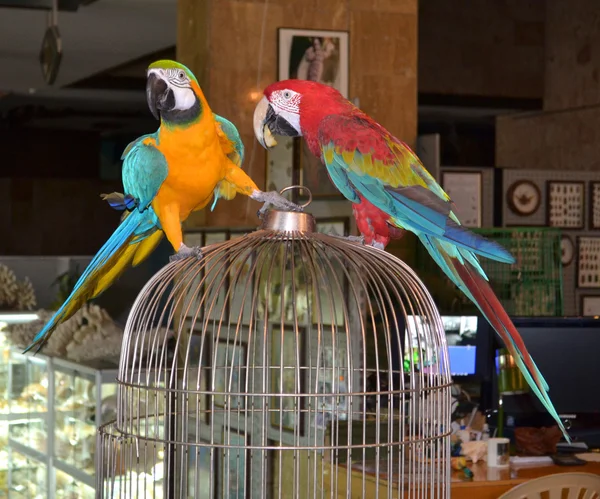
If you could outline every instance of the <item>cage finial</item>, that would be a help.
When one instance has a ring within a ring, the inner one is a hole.
[[[284,211],[270,210],[265,216],[261,228],[263,229],[284,232],[300,232],[309,233],[314,232],[315,226],[315,219],[311,214],[303,212],[288,212]],[[312,201],[312,194],[308,188],[304,186],[295,185],[284,188],[280,192],[280,194],[292,189],[305,190],[308,194],[308,201],[300,206],[305,209]]]

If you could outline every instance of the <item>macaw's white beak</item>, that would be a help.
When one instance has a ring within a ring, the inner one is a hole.
[[[255,136],[260,144],[267,149],[274,147],[277,143],[270,128],[270,124],[274,121],[275,114],[271,105],[265,96],[263,96],[256,106],[253,117],[253,124]]]

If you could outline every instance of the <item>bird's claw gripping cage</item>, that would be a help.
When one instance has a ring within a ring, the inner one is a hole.
[[[429,294],[407,264],[382,251],[317,232],[311,214],[269,211],[258,230],[237,239],[205,247],[202,259],[190,258],[168,264],[149,281],[136,300],[126,326],[119,370],[117,420],[100,428],[98,436],[97,473],[98,498],[144,497],[191,498],[410,497],[449,498],[450,378],[446,343],[439,315]]]

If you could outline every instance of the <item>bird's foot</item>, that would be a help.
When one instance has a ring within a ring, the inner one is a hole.
[[[302,207],[288,200],[276,191],[265,192],[259,191],[252,195],[252,198],[260,202],[264,203],[258,212],[259,218],[262,218],[266,212],[272,207],[282,211],[294,211],[299,212],[304,211]]]
[[[329,236],[345,240],[351,242],[357,243],[361,245],[365,245],[365,240],[364,236],[355,236],[351,235],[347,236],[341,236],[330,232]]]
[[[191,257],[196,257],[199,261],[203,256],[202,250],[199,246],[189,247],[182,243],[177,253],[169,257],[170,262],[173,262]]]

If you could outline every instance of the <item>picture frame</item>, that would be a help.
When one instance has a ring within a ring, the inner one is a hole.
[[[321,82],[334,87],[347,99],[349,94],[349,31],[322,30],[287,28],[278,28],[278,77],[279,81],[294,78]],[[315,56],[320,54],[324,57],[322,64],[315,64]]]
[[[186,497],[193,497],[207,499],[215,499],[219,497],[218,490],[218,484],[220,455],[220,449],[212,446],[211,442],[200,437],[198,441],[205,445],[191,445],[188,457],[188,473],[187,484],[188,492]],[[213,494],[210,493],[210,484],[213,483]],[[211,446],[214,450],[214,459],[211,455]],[[195,435],[190,435],[191,439],[195,438]],[[212,475],[211,472],[211,463],[212,465]]]
[[[546,214],[547,226],[566,229],[583,229],[585,224],[585,183],[582,181],[547,181],[546,188]]]
[[[245,411],[245,397],[240,395],[225,395],[225,393],[243,393],[245,384],[247,343],[242,341],[234,341],[222,338],[218,338],[215,345],[215,362],[213,366],[214,398],[214,406],[224,408],[227,397],[230,401],[228,410],[232,412],[241,412]],[[231,378],[231,389],[229,389],[229,384]]]
[[[506,201],[509,208],[514,214],[523,217],[533,216],[538,210],[541,204],[542,196],[541,191],[537,184],[531,180],[519,179],[512,183],[508,189],[506,195]]]
[[[345,98],[349,98],[349,31],[320,30],[287,28],[278,28],[278,77],[280,81],[292,78],[316,81],[336,88]],[[308,188],[315,199],[344,199],[329,177],[326,167],[322,164],[320,159],[310,152],[305,141],[296,137],[292,142],[292,160],[293,164],[292,183],[302,185]],[[276,161],[271,166],[271,158],[267,165],[267,184],[276,186],[289,180],[287,174],[283,180],[274,181],[276,170]],[[298,199],[307,199],[305,192],[298,194]],[[322,55],[323,59],[316,59],[317,54]],[[283,150],[278,154],[285,155]],[[284,147],[289,147],[289,141]]]
[[[249,440],[246,434],[239,430],[231,427],[224,427],[222,444],[232,447],[223,447],[221,455],[221,463],[222,475],[221,486],[223,490],[227,490],[227,494],[222,494],[230,499],[244,499],[250,496],[250,483],[249,479],[250,475],[250,462],[247,458],[247,449],[249,447]]]
[[[589,191],[589,226],[590,230],[600,230],[600,182],[590,182]]]
[[[329,218],[317,218],[315,228],[317,232],[323,233],[329,235],[346,236],[348,236],[350,231],[350,217],[331,217]]]
[[[300,436],[304,436],[304,410],[305,398],[299,394],[305,393],[304,370],[296,367],[305,367],[305,327],[295,327],[290,325],[283,328],[283,338],[279,328],[271,328],[270,368],[270,385],[272,394],[279,394],[283,396],[273,396],[270,409],[271,417],[271,426],[283,432],[293,433],[297,430]],[[295,402],[301,405],[298,407],[294,407]],[[298,372],[301,379],[295,378]],[[291,397],[284,397],[285,394],[291,394]],[[299,382],[300,392],[296,389]],[[295,357],[298,352],[298,361]]]
[[[582,295],[580,299],[581,299],[581,305],[580,310],[581,316],[586,317],[591,317],[600,316],[600,295]]]
[[[577,261],[578,265],[577,274],[577,288],[600,288],[600,236],[581,236],[577,238],[577,251],[578,257]]]
[[[456,214],[461,223],[464,227],[475,228],[482,226],[482,173],[478,172],[457,170],[452,172],[446,171],[442,172],[442,187],[456,206]]]

